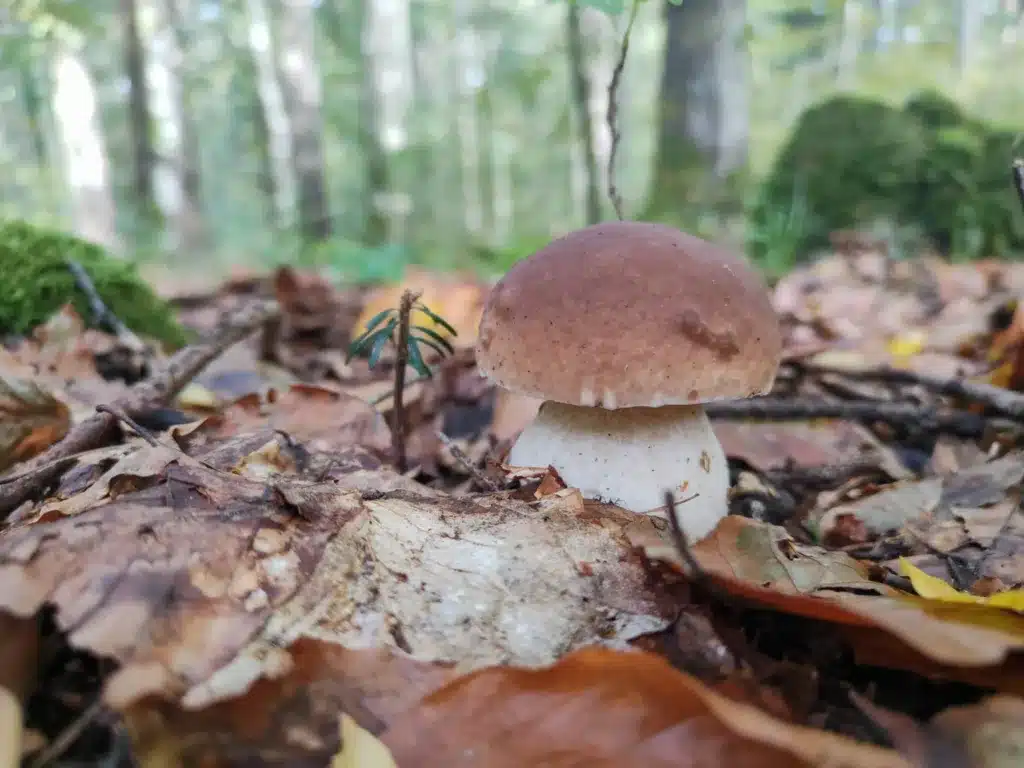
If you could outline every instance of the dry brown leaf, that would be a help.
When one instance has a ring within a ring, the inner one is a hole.
[[[276,609],[304,585],[323,555],[325,545],[345,520],[360,510],[359,495],[330,484],[278,484],[276,494],[268,495],[266,485],[204,468],[192,462],[169,464],[156,486],[72,517],[10,530],[0,540],[0,607],[19,616],[33,616],[45,602],[55,605],[57,625],[68,631],[71,645],[119,660],[122,666],[109,683],[108,695],[124,701],[150,693],[179,694],[208,679],[215,669],[231,659],[262,628]]]
[[[970,760],[971,768],[1016,768],[1024,762],[1024,698],[1001,695],[988,698],[974,705],[947,709],[933,718],[928,725],[930,730],[962,746]]]
[[[988,606],[943,603],[902,593],[860,577],[864,567],[844,554],[794,543],[783,529],[731,515],[706,539],[694,547],[694,555],[721,588],[740,599],[791,614],[836,624],[851,641],[861,663],[898,668],[975,683],[1008,692],[1024,692],[1024,616]],[[650,557],[682,565],[677,552],[645,532],[630,532],[634,541]]]
[[[351,651],[331,643],[302,638],[279,650],[288,660],[278,675],[261,679],[237,696],[200,709],[181,708],[175,703],[151,698],[131,705],[125,712],[125,720],[133,742],[133,751],[144,768],[202,765],[209,767],[270,764],[328,764],[349,751],[345,739],[352,724],[368,735],[379,735],[389,722],[454,676],[446,666],[422,664],[382,650]]]
[[[11,376],[0,369],[0,471],[36,456],[64,437],[71,425],[71,416],[69,407],[33,380]]]
[[[727,456],[744,460],[755,469],[765,471],[784,468],[791,463],[801,466],[841,465],[863,459],[868,452],[880,452],[884,449],[868,430],[855,423],[834,420],[814,422],[746,422],[714,420],[713,428]]]
[[[305,384],[294,384],[283,391],[270,390],[265,398],[253,393],[240,398],[220,413],[208,417],[200,424],[186,431],[190,433],[201,433],[215,439],[266,428],[283,431],[312,451],[333,451],[347,445],[357,444],[383,451],[389,449],[391,437],[390,430],[382,416],[365,401],[346,393],[320,386]]]
[[[499,767],[579,765],[598,766],[689,766],[734,765],[749,768],[776,766],[829,766],[839,768],[909,768],[909,764],[895,752],[829,733],[784,723],[749,705],[729,699],[676,670],[660,657],[642,652],[615,652],[604,649],[583,649],[567,656],[551,667],[533,670],[509,668],[486,669],[458,679],[426,697],[421,704],[395,719],[381,737],[400,765],[452,767],[468,765]]]

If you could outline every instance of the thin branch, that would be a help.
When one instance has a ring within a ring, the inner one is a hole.
[[[146,350],[146,346],[139,337],[120,320],[109,308],[100,295],[87,271],[76,261],[67,258],[65,262],[72,275],[77,287],[84,293],[89,303],[93,322],[100,328],[105,327],[114,332],[118,339],[131,349],[138,351]]]
[[[804,398],[783,398],[764,397],[742,400],[705,403],[703,408],[708,417],[715,419],[805,420],[823,418],[842,419],[861,422],[882,422],[896,425],[913,426],[930,433],[945,433],[964,438],[975,439],[984,436],[987,420],[977,414],[940,411],[934,408],[901,403],[849,402],[816,400]]]
[[[608,89],[608,102],[606,120],[611,137],[607,173],[608,194],[618,219],[623,220],[622,198],[617,185],[615,171],[617,154],[621,138],[618,122],[618,92],[627,57],[631,34],[638,12],[641,0],[633,0],[628,20],[621,43],[618,59],[614,68]]]
[[[117,411],[132,415],[144,413],[169,402],[201,371],[226,349],[261,327],[268,317],[279,311],[276,302],[259,301],[251,303],[228,318],[211,339],[185,347],[167,360],[165,369],[132,387],[112,405]],[[0,485],[0,519],[4,518],[26,501],[41,494],[60,477],[69,465],[64,460],[76,454],[103,446],[116,437],[118,418],[109,411],[100,411],[73,427],[63,439],[35,458],[18,479]]]
[[[482,489],[489,492],[496,492],[501,490],[500,486],[488,477],[477,467],[454,441],[442,431],[438,430],[435,434],[449,450],[454,458],[467,472],[475,483]]]
[[[1024,206],[1024,160],[1019,159],[1015,159],[1012,164],[1012,174],[1014,185],[1023,208]]]
[[[805,371],[812,374],[828,374],[853,380],[868,381],[879,381],[888,383],[918,385],[938,394],[966,399],[989,407],[1004,416],[1024,421],[1024,395],[1010,390],[983,383],[968,382],[958,378],[948,378],[919,373],[907,370],[884,367],[859,371],[813,366],[800,366]]]
[[[406,417],[404,405],[405,378],[409,355],[411,312],[420,294],[406,289],[402,296],[400,305],[396,344],[396,356],[394,374],[392,422],[392,450],[397,469],[401,474],[407,470],[406,433]]]

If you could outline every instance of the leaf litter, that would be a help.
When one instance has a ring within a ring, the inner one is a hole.
[[[41,378],[4,449],[11,465],[0,486],[8,520],[0,533],[0,617],[29,629],[26,642],[5,645],[0,685],[22,709],[14,726],[27,759],[105,759],[127,765],[351,764],[368,765],[681,764],[822,765],[924,766],[943,744],[956,765],[997,765],[1022,742],[1024,624],[1018,596],[1024,584],[1019,497],[1024,468],[1017,346],[1024,326],[1014,300],[1024,274],[1016,264],[950,265],[926,258],[888,264],[877,250],[835,253],[782,279],[774,290],[788,345],[774,391],[763,399],[707,409],[731,463],[731,513],[708,539],[680,551],[666,522],[587,500],[546,469],[511,474],[502,461],[511,439],[536,412],[536,402],[495,391],[476,373],[471,348],[485,284],[413,271],[401,285],[343,291],[317,273],[284,268],[268,276],[238,276],[207,292],[172,296],[184,321],[206,335],[191,358],[144,357],[66,313],[4,354],[4,382]],[[409,369],[402,413],[410,462],[404,474],[391,469],[393,354],[384,346],[374,367],[343,352],[374,315],[396,304],[406,288],[459,331],[453,356],[427,356],[431,377]],[[34,664],[38,638],[54,650]],[[262,314],[245,309],[263,300],[276,308]],[[2,671],[36,668],[29,679]]]

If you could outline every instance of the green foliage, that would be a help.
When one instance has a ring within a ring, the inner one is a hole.
[[[889,217],[913,191],[925,150],[925,133],[919,122],[886,104],[856,96],[842,95],[811,107],[800,118],[762,187],[759,203],[752,212],[751,229],[756,232],[770,226],[769,221],[778,211],[788,209],[795,195],[802,195],[806,201],[806,229],[798,240],[799,252],[804,253],[826,245],[829,232]],[[756,256],[762,257],[764,252],[756,241],[750,244]]]
[[[79,289],[66,261],[74,260],[88,273],[97,291],[110,310],[136,333],[156,339],[175,349],[187,343],[186,332],[176,321],[171,307],[157,296],[151,288],[138,274],[134,265],[107,255],[100,247],[74,237],[15,220],[0,223],[0,283],[4,291],[0,301],[0,334],[24,334],[50,317],[69,301],[88,323],[92,318],[87,296]]]
[[[789,210],[797,193],[807,202],[799,226],[802,231],[794,233],[791,221],[784,227],[795,260],[826,244],[829,231],[888,222],[901,229],[917,231],[941,252],[959,257],[1008,256],[1024,247],[1024,232],[1017,201],[1009,181],[1009,168],[1013,155],[1013,137],[964,114],[957,104],[939,94],[927,92],[914,95],[900,108],[860,97],[838,96],[811,107],[802,115],[761,189],[760,199],[751,216],[750,250],[761,260],[773,260],[765,233],[778,231],[780,211]]]
[[[371,369],[375,366],[389,340],[396,344],[395,336],[401,322],[400,311],[394,307],[380,312],[368,321],[362,334],[353,340],[349,347],[348,358],[366,355]],[[436,351],[442,358],[454,353],[454,348],[447,338],[433,329],[426,326],[414,325],[410,327],[407,350],[409,364],[423,377],[432,377],[432,372],[425,362],[420,345],[425,345]],[[420,311],[452,337],[457,336],[457,331],[442,317],[431,310],[420,301],[412,305],[412,309]]]

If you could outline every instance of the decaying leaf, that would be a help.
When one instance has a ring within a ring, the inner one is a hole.
[[[426,665],[384,650],[351,651],[332,643],[300,638],[286,648],[276,649],[288,660],[274,676],[265,676],[234,697],[198,709],[182,708],[177,703],[151,698],[132,703],[124,712],[134,751],[143,766],[185,767],[200,764],[211,767],[263,764],[326,765],[332,760],[351,759],[346,739],[356,728],[363,733],[354,736],[366,748],[368,737],[378,737],[390,722],[454,676],[445,665]],[[361,766],[366,763],[340,763]],[[373,753],[382,759],[379,749]]]
[[[903,593],[860,577],[864,567],[843,554],[793,542],[783,529],[733,516],[722,521],[712,535],[694,547],[694,555],[721,588],[740,599],[777,610],[839,625],[865,663],[917,670],[982,684],[1010,692],[1024,692],[1024,676],[1010,674],[1010,670],[1024,669],[1024,616],[989,606],[944,603]],[[651,542],[646,533],[636,533],[634,540],[650,557],[682,565],[677,553],[660,542]]]
[[[657,655],[586,648],[567,656],[552,667],[534,670],[510,668],[484,669],[449,683],[394,720],[381,737],[400,765],[453,767],[458,766],[595,765],[691,766],[734,765],[752,768],[775,766],[833,766],[837,768],[910,768],[896,752],[856,742],[841,736],[785,723],[750,705],[727,698],[675,669]]]
[[[297,383],[280,392],[272,389],[263,397],[257,394],[243,396],[221,412],[208,417],[200,424],[174,431],[181,438],[191,437],[186,442],[193,442],[199,434],[208,439],[222,438],[262,428],[281,430],[313,451],[328,451],[347,445],[356,444],[382,451],[390,446],[390,430],[382,416],[365,401],[347,393],[323,387]]]

